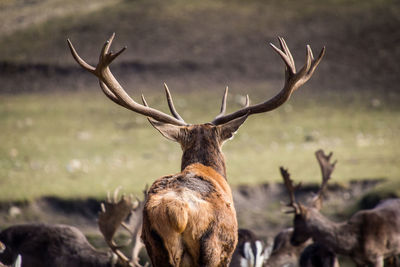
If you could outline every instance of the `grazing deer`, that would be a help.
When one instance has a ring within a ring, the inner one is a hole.
[[[142,238],[152,262],[153,266],[228,266],[237,242],[237,220],[230,187],[227,182],[225,160],[221,150],[223,143],[231,138],[248,116],[273,110],[288,100],[292,92],[309,80],[323,57],[325,49],[323,49],[317,59],[314,59],[311,48],[307,45],[306,65],[297,73],[293,58],[283,38],[279,38],[281,50],[271,44],[272,48],[279,54],[286,66],[286,78],[284,87],[278,94],[271,99],[259,104],[250,106],[248,100],[245,107],[225,116],[227,92],[226,88],[223,98],[220,112],[212,122],[198,125],[186,123],[175,109],[168,87],[164,84],[171,116],[148,106],[142,95],[143,106],[131,99],[111,72],[109,66],[113,60],[123,52],[126,46],[116,53],[108,52],[115,34],[104,44],[96,67],[91,66],[79,56],[69,40],[68,43],[72,54],[77,63],[99,79],[100,86],[107,97],[117,104],[148,117],[151,124],[156,129],[166,138],[179,143],[183,151],[181,163],[181,172],[176,174],[162,177],[155,181],[149,190],[143,213],[143,221]]]
[[[265,261],[268,257],[270,253],[269,248],[266,247],[264,242],[261,239],[257,238],[255,234],[251,231],[247,229],[238,229],[238,243],[232,257],[232,260],[229,267],[260,267],[264,266]]]
[[[311,238],[316,242],[323,244],[337,254],[346,255],[352,258],[357,266],[365,266],[369,264],[378,267],[383,267],[385,258],[395,256],[400,253],[400,199],[390,199],[383,202],[370,210],[361,210],[354,214],[349,220],[339,223],[333,222],[321,214],[320,210],[322,206],[322,197],[336,163],[330,163],[331,153],[325,156],[324,151],[320,150],[316,152],[316,156],[321,168],[322,174],[322,183],[316,196],[314,197],[310,206],[303,205],[295,201],[295,189],[299,186],[294,186],[289,174],[284,168],[280,168],[282,176],[290,197],[289,207],[293,208],[294,218],[294,232],[292,236],[291,242],[295,245],[304,243],[307,239]]]
[[[87,240],[83,233],[75,227],[71,226],[58,224],[54,225],[38,223],[25,224],[12,226],[4,230],[0,234],[0,243],[3,243],[5,247],[3,253],[0,253],[0,262],[7,265],[11,265],[17,261],[17,257],[20,256],[22,263],[21,267],[72,267],[126,267],[139,266],[138,253],[132,255],[132,260],[125,256],[120,250],[118,245],[114,242],[113,237],[118,228],[126,217],[133,212],[132,216],[133,218],[139,209],[133,211],[134,205],[130,197],[126,198],[122,197],[118,202],[114,194],[114,200],[110,199],[102,205],[102,210],[99,215],[99,228],[104,237],[107,244],[111,249],[112,253],[96,250]],[[134,223],[132,218],[129,225],[123,225],[131,231],[138,225],[142,225],[140,219]],[[135,247],[140,246],[140,244],[135,243],[133,247],[133,251],[138,251]],[[132,239],[137,239],[134,235]],[[139,214],[143,211],[139,210]]]
[[[265,266],[268,267],[291,267],[298,266],[299,258],[305,247],[312,243],[311,240],[308,240],[302,244],[297,246],[292,245],[290,241],[293,233],[293,228],[288,228],[283,230],[276,235],[274,239],[271,255],[267,260]]]

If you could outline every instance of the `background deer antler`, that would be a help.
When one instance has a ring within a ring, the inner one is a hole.
[[[138,264],[140,259],[139,254],[140,250],[144,247],[144,245],[141,239],[142,228],[143,222],[143,210],[146,198],[147,198],[148,185],[147,184],[143,192],[143,200],[141,201],[137,198],[137,206],[133,210],[130,216],[127,224],[122,225],[131,233],[133,245],[132,250],[132,261],[134,265],[138,267],[142,265]]]
[[[330,161],[333,154],[331,151],[328,155],[325,155],[324,151],[321,149],[317,151],[316,150],[315,155],[316,157],[321,169],[322,178],[322,182],[319,190],[317,194],[313,199],[312,202],[313,202],[313,206],[317,208],[317,209],[321,209],[322,205],[322,200],[325,189],[326,191],[327,184],[329,180],[337,162],[337,160],[335,160],[332,164]]]
[[[294,209],[294,211],[289,211],[286,213],[291,213],[293,212],[297,214],[300,212],[300,209],[298,204],[295,199],[295,192],[301,185],[301,183],[294,185],[289,173],[288,170],[282,167],[280,167],[281,176],[282,176],[284,183],[285,186],[289,195],[290,201],[287,205],[289,207],[295,208]]]
[[[107,244],[111,249],[118,257],[121,262],[126,266],[132,266],[130,263],[130,259],[126,256],[119,250],[119,246],[115,243],[113,239],[115,234],[120,226],[132,211],[134,207],[133,197],[131,195],[127,197],[123,195],[118,201],[119,187],[114,192],[112,199],[108,193],[107,202],[101,204],[101,211],[98,218],[98,225],[101,232],[104,237]]]
[[[99,215],[98,222],[99,228],[104,237],[107,244],[118,257],[124,266],[129,266],[142,267],[139,262],[139,252],[144,246],[141,240],[141,234],[143,218],[142,212],[147,194],[148,185],[147,184],[144,190],[144,198],[141,202],[137,197],[135,202],[132,195],[127,197],[123,195],[119,200],[118,195],[120,188],[116,189],[112,197],[108,194],[106,202],[101,204],[101,211]],[[133,242],[132,253],[131,260],[119,250],[120,246],[116,244],[113,238],[115,234],[120,226],[122,226],[130,233],[131,237],[130,242]],[[127,224],[124,221],[129,217]],[[147,262],[144,266],[148,266]]]

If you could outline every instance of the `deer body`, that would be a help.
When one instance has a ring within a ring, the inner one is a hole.
[[[305,247],[307,247],[312,242],[309,240],[297,246],[292,245],[290,240],[294,231],[294,228],[286,228],[277,234],[274,239],[272,250],[271,254],[266,263],[265,267],[275,267],[294,266],[298,266],[299,259],[301,254]]]
[[[63,225],[33,224],[14,225],[0,232],[0,241],[4,244],[6,248],[4,252],[0,254],[0,260],[3,264],[10,265],[14,263],[19,255],[21,255],[22,261],[22,267],[68,267],[72,266],[81,267],[102,267],[121,266],[116,264],[116,257],[112,257],[112,254],[97,250],[89,243],[84,235],[76,228],[71,226]]]
[[[307,218],[302,224],[300,231],[306,230],[315,241],[323,244],[339,254],[350,256],[359,266],[364,266],[371,263],[375,266],[383,266],[383,259],[400,254],[400,199],[391,199],[384,202],[371,210],[362,210],[353,215],[347,222],[337,223],[331,221],[322,215],[319,211],[312,208],[307,208]],[[297,239],[295,234],[292,242],[296,243]]]
[[[336,255],[332,249],[323,244],[319,243],[313,243],[305,248],[301,254],[299,261],[299,266],[302,267],[339,267],[339,264]]]
[[[291,244],[296,245],[302,244],[311,237],[316,242],[324,245],[338,254],[350,256],[358,266],[365,266],[369,264],[378,267],[383,267],[385,258],[391,257],[400,254],[400,199],[390,199],[383,202],[370,210],[361,210],[354,214],[349,220],[339,223],[333,222],[321,214],[320,211],[322,204],[322,195],[326,187],[336,163],[329,163],[332,153],[327,156],[320,150],[316,152],[316,156],[321,168],[322,174],[322,184],[317,196],[312,200],[312,205],[308,206],[296,202],[294,196],[295,186],[294,188],[289,174],[285,169],[281,168],[281,173],[291,198],[290,207],[294,208],[294,232],[291,239]]]
[[[142,220],[141,216],[143,208],[143,202],[138,201],[136,208],[134,205],[132,196],[127,197],[123,196],[118,200],[118,194],[119,188],[114,193],[113,200],[109,196],[106,202],[102,203],[98,221],[98,226],[112,252],[105,252],[95,249],[88,241],[83,233],[75,227],[67,225],[57,224],[53,225],[49,224],[37,223],[24,224],[11,226],[0,232],[0,262],[7,265],[16,264],[18,260],[22,261],[21,267],[123,267],[142,267],[139,263],[139,251],[143,245],[139,239],[141,233],[136,231],[142,224]],[[120,250],[121,246],[117,245],[113,238],[118,229],[122,225],[130,233],[133,240],[132,254],[131,258],[126,257]],[[124,222],[130,216],[128,225]]]
[[[78,54],[70,41],[68,42],[72,55],[79,65],[94,75],[99,79],[100,86],[105,95],[116,104],[140,114],[147,116],[151,124],[165,137],[180,144],[183,151],[180,173],[163,177],[159,179],[150,187],[143,212],[143,218],[142,237],[149,255],[154,266],[228,266],[237,241],[237,221],[230,188],[227,182],[225,162],[221,149],[224,142],[231,138],[248,116],[253,114],[267,112],[277,108],[287,101],[293,92],[310,79],[324,54],[324,48],[315,60],[311,48],[307,45],[306,64],[297,72],[294,60],[283,38],[279,38],[280,49],[271,44],[273,48],[285,63],[285,81],[283,89],[271,99],[255,105],[250,105],[248,97],[244,107],[235,112],[225,115],[228,89],[226,88],[222,101],[220,113],[209,123],[197,125],[187,124],[176,111],[168,87],[164,84],[167,100],[171,115],[149,107],[144,97],[142,96],[143,105],[136,102],[129,96],[111,72],[109,66],[113,60],[123,52],[125,48],[115,53],[109,51],[114,35],[103,45],[97,65],[92,66],[85,62]]]
[[[226,127],[223,128],[211,125],[194,125],[179,130],[179,141],[183,150],[182,163],[182,172],[177,174],[163,177],[155,181],[149,190],[144,209],[144,219],[142,237],[153,262],[156,266],[166,266],[167,262],[174,266],[197,266],[201,265],[210,266],[226,266],[229,262],[237,242],[237,228],[236,213],[234,208],[231,190],[226,179],[225,161],[220,148],[225,137],[221,138],[224,134]],[[237,127],[246,119],[244,118],[238,121]]]
[[[198,163],[187,166],[183,172],[176,175],[160,178],[150,187],[148,200],[145,206],[143,231],[142,236],[151,257],[156,266],[160,266],[169,262],[176,266],[197,266],[202,264],[210,266],[226,265],[229,261],[237,242],[237,221],[230,188],[224,178],[210,167]],[[168,262],[157,254],[170,255]],[[159,242],[158,235],[162,239],[163,245]]]

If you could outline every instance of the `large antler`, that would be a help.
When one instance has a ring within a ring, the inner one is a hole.
[[[123,195],[118,201],[118,196],[119,188],[117,188],[114,193],[113,198],[108,195],[107,201],[101,204],[101,211],[98,218],[98,225],[101,232],[102,233],[107,244],[111,249],[118,257],[124,266],[132,266],[128,257],[126,256],[120,251],[118,246],[113,239],[115,234],[120,226],[132,211],[134,208],[133,196],[126,197]]]
[[[99,78],[100,86],[107,97],[117,104],[122,106],[128,109],[159,121],[181,126],[187,125],[175,110],[171,96],[171,95],[165,83],[164,85],[166,91],[167,99],[170,110],[174,117],[166,114],[160,111],[147,106],[142,105],[134,101],[126,92],[110,71],[109,66],[115,58],[119,56],[126,48],[125,46],[115,54],[111,51],[109,52],[110,47],[114,38],[115,34],[113,34],[104,44],[100,54],[99,61],[96,67],[94,67],[84,61],[78,54],[69,39],[67,41],[72,54],[77,63],[85,69]]]
[[[315,151],[315,155],[320,166],[322,175],[322,182],[319,190],[317,194],[313,199],[313,206],[319,209],[322,207],[322,200],[325,189],[326,191],[327,184],[329,180],[337,162],[337,160],[335,160],[332,164],[330,161],[333,154],[332,152],[327,155],[325,155],[324,151],[320,149],[321,150]]]
[[[294,61],[289,49],[288,48],[284,39],[280,37],[278,37],[281,49],[272,44],[269,45],[277,52],[284,62],[286,66],[285,69],[285,84],[282,90],[272,98],[262,103],[250,106],[247,106],[233,113],[226,115],[220,114],[211,122],[215,125],[219,125],[245,115],[267,112],[277,108],[289,99],[291,94],[297,89],[310,79],[325,53],[325,46],[321,51],[318,57],[315,60],[312,51],[309,45],[307,45],[306,64],[297,73],[296,70]],[[226,99],[225,95],[223,99]],[[223,106],[225,105],[223,100]]]
[[[282,176],[284,183],[285,186],[289,195],[290,202],[286,205],[289,207],[291,207],[295,210],[294,211],[290,211],[287,213],[295,212],[293,213],[299,214],[300,212],[300,208],[298,203],[296,202],[295,197],[295,192],[301,185],[301,183],[297,184],[298,185],[293,185],[293,182],[287,169],[280,167],[281,176]]]

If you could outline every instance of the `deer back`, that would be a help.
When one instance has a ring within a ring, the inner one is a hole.
[[[157,253],[168,255],[178,255],[174,258],[168,256],[166,260],[177,267],[185,250],[184,261],[190,262],[191,266],[196,266],[203,261],[207,262],[211,260],[219,261],[220,258],[228,261],[236,245],[237,239],[237,226],[236,215],[233,203],[231,191],[224,177],[212,168],[197,163],[190,165],[180,173],[158,179],[149,189],[147,201],[144,208],[143,239],[150,254]],[[162,255],[153,255],[153,263],[159,261]],[[218,255],[218,259],[210,258],[210,254]]]
[[[18,255],[21,255],[22,261],[24,267],[32,267],[41,266],[45,267],[56,266],[62,267],[73,266],[111,266],[111,255],[105,252],[101,252],[94,249],[87,240],[85,236],[76,228],[71,226],[63,225],[33,224],[25,224],[12,226],[4,230],[0,234],[0,240],[6,247],[4,253],[0,254],[0,260],[3,264],[10,265],[17,259]]]

